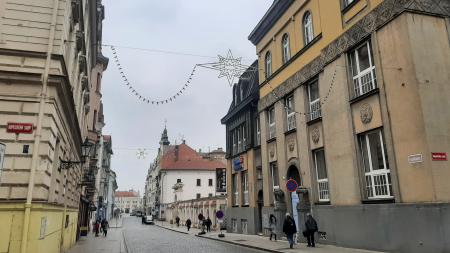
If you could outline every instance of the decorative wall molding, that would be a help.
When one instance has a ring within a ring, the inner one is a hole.
[[[322,71],[325,67],[351,48],[355,46],[369,36],[374,31],[380,29],[385,25],[401,14],[406,11],[416,12],[448,17],[450,16],[450,1],[446,0],[385,0],[348,30],[322,50],[321,55],[313,60],[277,87],[270,93],[259,100],[258,111],[262,111],[274,104],[278,99],[282,98],[297,88]]]
[[[362,123],[364,124],[368,124],[372,121],[373,115],[373,111],[371,105],[367,103],[365,103],[361,105],[360,110],[360,118]]]
[[[320,141],[320,131],[318,127],[314,127],[311,133],[311,137],[313,142],[316,144]]]

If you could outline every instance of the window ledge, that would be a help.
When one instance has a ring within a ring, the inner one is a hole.
[[[364,94],[354,98],[349,101],[351,105],[352,104],[353,104],[365,99],[366,98],[367,98],[375,94],[378,94],[379,92],[379,88],[377,88],[375,89],[370,91]]]
[[[249,204],[245,204],[240,207],[249,207]]]
[[[322,121],[322,117],[318,117],[318,118],[311,120],[310,119],[307,123],[307,125],[311,125],[318,122]]]
[[[294,133],[298,130],[295,128],[290,130],[285,132],[285,133],[283,134],[288,135],[292,133]]]
[[[393,198],[390,198],[386,199],[370,199],[362,200],[362,204],[384,204],[395,203],[395,199]]]
[[[267,143],[270,143],[276,141],[276,137],[274,137],[268,140],[267,139]]]
[[[347,5],[342,8],[341,13],[344,14],[350,10],[354,6],[360,1],[358,0],[354,0],[353,2]]]

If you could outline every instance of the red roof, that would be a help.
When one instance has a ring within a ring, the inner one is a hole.
[[[115,196],[118,197],[139,197],[139,194],[137,192],[131,191],[116,191]]]
[[[164,154],[161,160],[161,169],[164,170],[215,170],[218,168],[225,168],[226,166],[225,164],[219,161],[215,160],[205,159],[201,156],[194,150],[184,143],[180,145],[172,146],[165,155]]]

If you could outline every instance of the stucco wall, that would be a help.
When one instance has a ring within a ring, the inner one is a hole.
[[[181,201],[193,199],[196,199],[196,194],[201,194],[201,198],[208,197],[209,194],[215,195],[216,185],[216,171],[185,171],[179,170],[177,171],[165,171],[162,177],[162,203],[171,203],[175,202],[175,197],[174,190],[171,188],[177,183],[177,179],[181,179],[184,185],[181,192],[177,192],[177,201]],[[201,186],[197,186],[197,179],[201,179]],[[212,186],[209,186],[209,179],[213,180]]]

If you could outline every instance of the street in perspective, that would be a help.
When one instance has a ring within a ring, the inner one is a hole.
[[[238,0],[218,1],[196,0],[182,1],[132,0],[0,0],[0,253],[229,253],[450,253],[450,0]]]

